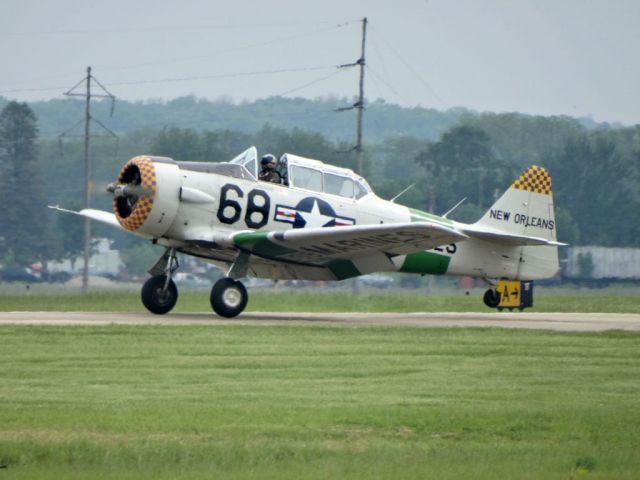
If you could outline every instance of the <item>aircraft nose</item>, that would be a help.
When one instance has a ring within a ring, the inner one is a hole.
[[[128,230],[134,231],[141,227],[147,219],[152,209],[157,188],[156,172],[154,163],[149,156],[139,156],[131,159],[122,168],[116,181],[107,187],[107,191],[113,194],[113,209],[119,223]]]

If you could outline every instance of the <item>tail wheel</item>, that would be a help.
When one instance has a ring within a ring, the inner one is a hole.
[[[498,292],[494,289],[488,289],[485,293],[483,299],[484,303],[490,308],[496,308],[498,305],[500,301],[500,296]]]
[[[149,311],[155,314],[165,314],[172,310],[177,302],[178,294],[177,288],[172,279],[165,290],[166,276],[164,275],[150,277],[144,284],[141,291],[141,298],[144,305]]]
[[[239,315],[246,307],[248,299],[248,295],[246,289],[242,283],[227,277],[217,281],[212,288],[210,298],[211,305],[213,309],[218,315],[229,318]]]

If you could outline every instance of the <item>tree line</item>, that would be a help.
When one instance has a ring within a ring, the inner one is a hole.
[[[552,174],[559,239],[575,245],[640,246],[638,214],[640,210],[640,126],[621,128],[587,128],[578,121],[567,117],[537,117],[515,114],[473,114],[466,112],[435,138],[399,134],[365,144],[365,177],[379,196],[389,199],[414,184],[397,202],[441,215],[466,196],[466,201],[449,216],[468,223],[477,220],[525,168],[532,164],[545,166]],[[28,264],[34,261],[68,257],[81,252],[81,220],[69,215],[62,215],[46,209],[46,204],[57,204],[69,208],[80,208],[83,188],[82,138],[66,137],[61,140],[38,135],[38,118],[27,104],[8,102],[0,114],[0,200],[4,207],[0,211],[0,263]],[[351,139],[332,140],[322,133],[298,127],[285,128],[275,123],[265,123],[254,132],[228,128],[202,129],[173,127],[139,129],[123,134],[117,145],[111,137],[92,138],[92,208],[111,209],[111,199],[103,190],[128,158],[143,153],[172,157],[177,160],[227,161],[251,145],[256,145],[260,153],[293,153],[354,169],[355,157]],[[140,241],[134,237],[117,234],[106,227],[95,226],[96,234],[114,237],[124,250],[139,248]]]
[[[355,111],[336,112],[339,108],[352,105],[356,99],[333,97],[313,99],[274,97],[236,104],[224,98],[212,101],[191,96],[186,96],[167,101],[141,101],[133,102],[118,100],[111,116],[111,101],[96,101],[92,103],[92,114],[105,123],[113,131],[121,135],[144,129],[158,130],[173,127],[210,131],[229,129],[244,133],[257,133],[266,122],[288,130],[298,128],[319,133],[331,140],[351,139],[355,123]],[[410,109],[387,103],[381,99],[369,102],[364,120],[366,133],[373,138],[381,139],[407,133],[422,138],[435,139],[460,118],[467,111],[459,108],[442,111],[420,107]],[[76,123],[84,117],[85,104],[83,100],[66,98],[32,102],[30,106],[38,118],[41,138],[56,138],[60,133],[82,134],[82,126]],[[0,96],[0,110],[9,101]]]

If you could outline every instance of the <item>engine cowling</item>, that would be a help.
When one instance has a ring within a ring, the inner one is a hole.
[[[109,191],[113,192],[113,210],[118,221],[122,227],[130,231],[159,238],[166,233],[174,221],[179,205],[179,196],[181,181],[178,165],[171,159],[143,155],[132,158],[123,167],[120,172],[116,183],[109,186]]]

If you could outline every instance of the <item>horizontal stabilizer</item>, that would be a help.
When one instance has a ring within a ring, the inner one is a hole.
[[[534,165],[526,169],[476,223],[460,227],[462,231],[473,237],[502,244],[515,246],[519,249],[519,261],[515,274],[515,278],[532,280],[552,277],[559,269],[558,246],[566,245],[557,241],[557,225],[555,217],[551,175],[546,168]]]
[[[460,228],[464,233],[471,237],[492,241],[496,241],[518,246],[538,246],[542,245],[555,246],[566,246],[567,244],[544,238],[507,232],[476,224],[464,226]]]

